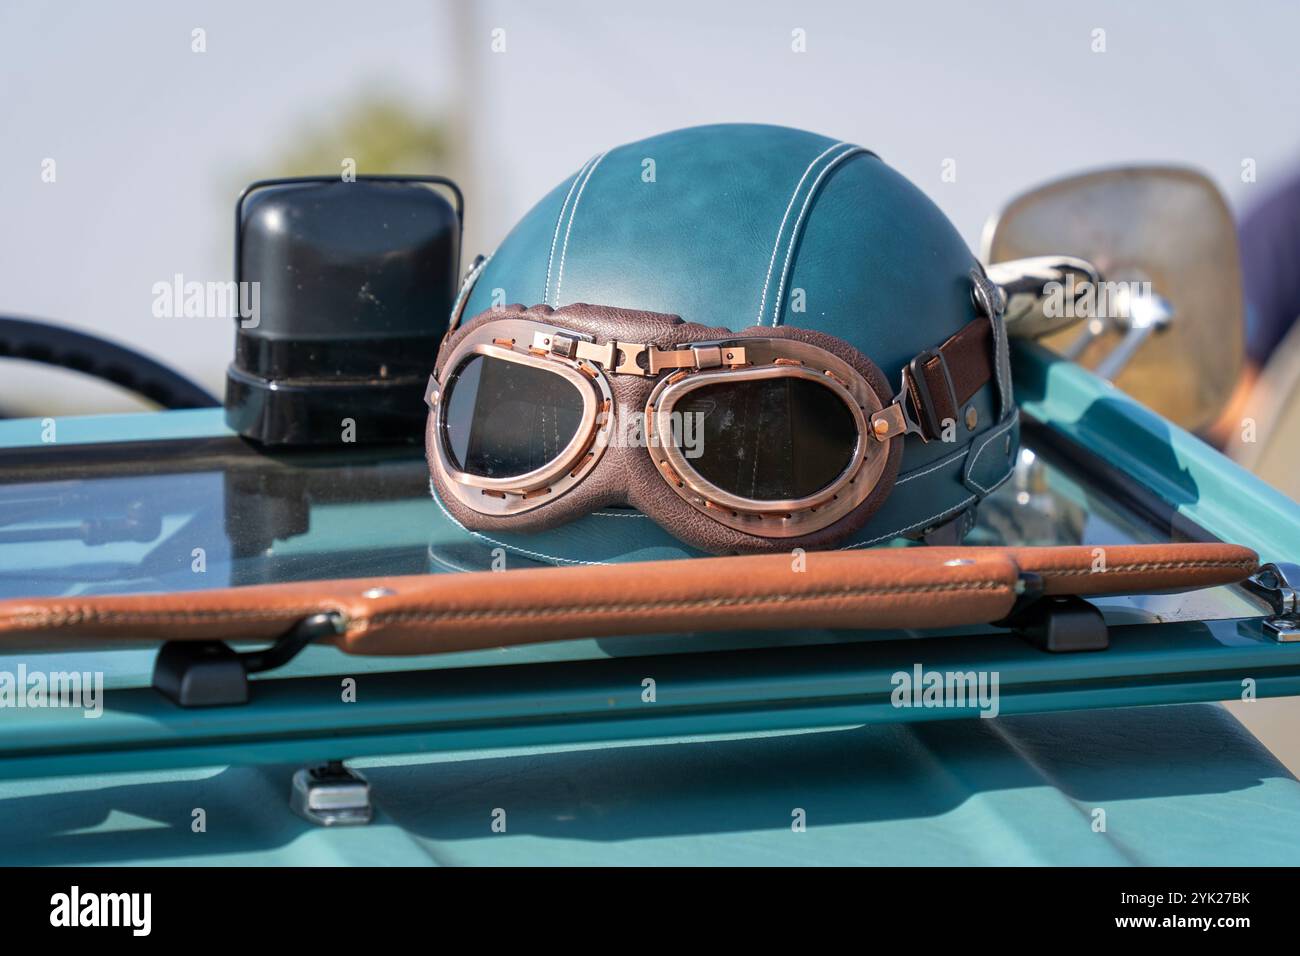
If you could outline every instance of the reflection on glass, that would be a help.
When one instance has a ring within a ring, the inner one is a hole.
[[[491,566],[493,547],[453,524],[430,497],[426,465],[419,448],[338,452],[265,455],[238,440],[209,441],[197,449],[164,442],[124,447],[117,458],[97,464],[90,478],[84,466],[37,469],[43,481],[12,471],[0,473],[0,526],[0,596],[121,593],[212,588],[296,580],[484,570]],[[1023,450],[1012,478],[981,504],[969,544],[1110,544],[1164,540],[1168,530],[1096,490],[1097,482],[1031,442]],[[1234,591],[1210,590],[1180,611],[1165,602],[1160,615],[1233,616],[1243,612]],[[629,528],[629,522],[594,515],[569,533],[611,536],[610,525]],[[510,567],[525,567],[535,562],[512,552]],[[618,560],[615,543],[596,556],[599,560]],[[1125,598],[1134,607],[1152,608],[1150,601]],[[654,557],[686,555],[684,548]]]

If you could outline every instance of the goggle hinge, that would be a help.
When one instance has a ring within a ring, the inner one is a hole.
[[[721,346],[702,346],[692,347],[691,350],[694,354],[696,368],[705,369],[721,367],[723,363]]]
[[[870,417],[870,427],[872,436],[879,442],[883,443],[893,438],[907,434],[911,432],[919,434],[919,429],[909,420],[901,399],[895,401],[874,414]]]
[[[577,357],[579,342],[588,343],[593,342],[593,336],[581,333],[551,331],[534,333],[533,349],[571,359]]]

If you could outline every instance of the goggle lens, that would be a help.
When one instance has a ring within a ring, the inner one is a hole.
[[[566,377],[529,365],[477,354],[471,356],[456,369],[445,387],[441,423],[442,440],[453,466],[460,471],[482,478],[513,478],[532,472],[553,462],[568,445],[580,427],[584,405],[582,394]]]
[[[761,501],[797,500],[811,496],[831,485],[851,463],[859,437],[856,421],[841,397],[826,386],[805,378],[774,377],[702,384],[677,400],[672,409],[700,423],[695,450],[681,436],[676,440],[691,467],[707,481],[736,497]],[[683,417],[679,435],[688,438],[691,421]]]

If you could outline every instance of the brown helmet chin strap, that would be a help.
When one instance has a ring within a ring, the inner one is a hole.
[[[892,403],[871,417],[872,435],[881,443],[899,435],[916,434],[925,442],[940,439],[946,422],[957,422],[963,405],[994,377],[996,357],[991,324],[985,316],[971,321],[937,348],[925,350],[913,358],[902,371],[902,387]]]

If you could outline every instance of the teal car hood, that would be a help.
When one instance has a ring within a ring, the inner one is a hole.
[[[1044,654],[1004,632],[795,632],[619,638],[408,660],[350,658],[321,646],[255,683],[249,706],[180,710],[148,687],[154,649],[71,649],[39,657],[45,666],[102,671],[108,688],[101,719],[60,711],[0,710],[0,860],[10,863],[609,863],[1270,864],[1300,859],[1300,784],[1215,701],[1239,697],[1248,678],[1262,697],[1300,693],[1300,647],[1269,643],[1258,628],[1262,606],[1235,588],[1181,596],[1137,596],[1103,606],[1114,639],[1109,651],[1079,656]],[[61,421],[58,447],[42,446],[39,422],[0,422],[0,503],[10,538],[0,539],[0,588],[7,593],[92,593],[193,588],[375,573],[456,573],[490,566],[492,547],[441,519],[424,486],[418,449],[339,461],[258,456],[224,431],[218,411]],[[1028,350],[1016,357],[1027,447],[1044,462],[1044,486],[1009,484],[984,505],[977,540],[1034,543],[1158,540],[1193,530],[1255,547],[1265,560],[1295,560],[1300,508],[1076,367]],[[368,827],[319,829],[289,812],[290,779],[296,768],[343,758],[370,780],[376,817]],[[913,664],[997,671],[1002,678],[1001,714],[897,709],[890,702],[890,674]],[[638,553],[618,529],[639,520],[633,514],[609,516],[603,560],[681,556]],[[101,528],[106,539],[84,540],[86,513],[133,518]],[[658,701],[642,702],[644,678],[658,681]],[[341,703],[339,686],[355,679],[357,702]],[[38,659],[0,656],[0,671]]]

